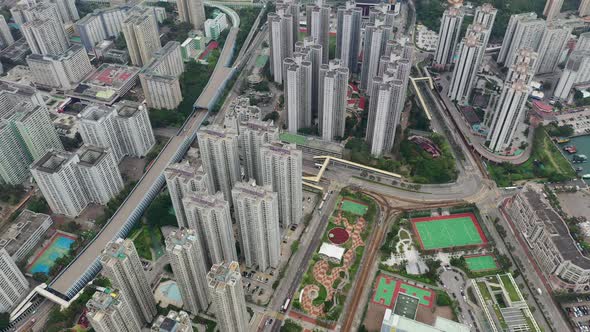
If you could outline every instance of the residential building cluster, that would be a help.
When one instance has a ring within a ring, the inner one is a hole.
[[[375,6],[370,10],[368,24],[362,22],[363,10],[350,0],[336,10],[336,59],[329,60],[330,9],[320,1],[306,6],[306,36],[299,41],[297,20],[300,10],[295,2],[284,2],[278,3],[276,12],[269,14],[269,30],[271,71],[275,82],[283,84],[288,131],[293,134],[317,126],[321,138],[326,141],[334,141],[342,139],[344,134],[349,84],[353,74],[360,77],[360,87],[370,98],[369,117],[377,121],[370,122],[366,140],[371,146],[371,154],[379,156],[390,152],[395,136],[395,128],[399,122],[405,102],[405,94],[409,78],[408,64],[412,61],[412,48],[401,35],[397,36],[401,42],[396,44],[393,28],[394,18],[397,14],[386,6]],[[390,102],[372,96],[374,81],[386,81],[380,85]],[[383,56],[389,57],[389,66],[382,61]],[[358,67],[362,53],[362,67]],[[396,88],[390,84],[394,79]]]

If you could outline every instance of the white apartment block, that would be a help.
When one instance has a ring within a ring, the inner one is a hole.
[[[305,124],[308,120],[307,117],[310,116],[313,123],[313,119],[318,117],[319,79],[319,69],[322,64],[322,62],[324,51],[323,47],[319,44],[316,41],[313,37],[306,37],[302,40],[296,42],[293,57],[297,59],[300,58],[311,62],[311,114],[305,112]]]
[[[555,19],[560,13],[562,5],[564,0],[547,0],[544,9],[543,14],[547,19],[547,21],[551,21]]]
[[[198,143],[202,158],[204,171],[208,174],[210,183],[209,187],[216,192],[221,191],[227,201],[231,201],[231,190],[236,182],[241,179],[241,172],[239,160],[238,136],[236,131],[228,128],[223,128],[217,125],[213,125],[199,129],[197,133]]]
[[[481,65],[486,45],[482,43],[486,38],[487,31],[480,25],[476,24],[469,27],[464,38],[458,47],[458,58],[455,65],[448,93],[449,99],[462,103],[468,103],[474,86],[476,77]]]
[[[362,9],[355,7],[354,1],[347,1],[345,5],[338,8],[337,13],[336,55],[336,59],[341,59],[343,66],[347,67],[352,74],[358,71],[358,57],[360,53],[361,37]]]
[[[366,137],[366,140],[371,147],[371,153],[377,156],[388,152],[392,149],[398,126],[405,101],[405,97],[411,68],[413,53],[412,48],[408,45],[402,46],[395,42],[391,41],[387,44],[387,54],[381,57],[379,66],[378,75],[374,77],[370,85],[372,89],[371,94],[372,98],[369,101],[369,113]]]
[[[191,24],[193,28],[197,30],[202,29],[204,23],[206,19],[203,0],[177,0],[178,13],[179,19],[183,22],[187,22]]]
[[[148,63],[151,59],[154,52],[161,48],[157,22],[152,9],[139,7],[133,9],[123,23],[122,28],[125,39],[132,64],[140,67]]]
[[[127,300],[128,294],[123,294],[117,289],[108,288],[101,291],[96,291],[86,305],[87,311],[87,316],[91,326],[97,332],[128,331],[140,331],[143,325],[142,321],[138,320],[131,305]]]
[[[257,184],[263,184],[263,168],[261,163],[262,159],[261,150],[261,145],[279,140],[279,130],[271,121],[251,120],[239,125],[239,148],[241,156],[240,157],[244,166],[244,172],[247,178],[251,180],[255,180]]]
[[[580,34],[576,43],[574,51],[590,50],[590,32],[586,32],[581,34]]]
[[[75,154],[67,152],[57,152],[53,151],[47,153],[44,157],[35,162],[31,167],[31,172],[50,207],[54,213],[62,214],[73,217],[78,216],[81,212],[89,203],[88,197],[77,166],[80,158]]]
[[[31,165],[31,172],[40,189],[53,212],[71,217],[77,217],[89,203],[105,204],[123,188],[123,182],[112,153],[107,149],[90,146],[83,146],[76,154],[68,152],[50,151]]]
[[[91,145],[110,148],[117,163],[118,163],[127,155],[135,157],[140,157],[145,155],[155,143],[155,139],[153,133],[146,110],[139,104],[131,102],[120,102],[114,106],[92,105],[84,109],[79,116],[80,120],[79,124],[80,132],[84,142]]]
[[[177,312],[171,309],[166,316],[159,315],[154,323],[151,328],[151,332],[193,332],[192,320],[188,313],[181,311]]]
[[[107,38],[117,38],[122,31],[123,22],[127,16],[127,11],[131,8],[128,6],[119,6],[107,8],[97,9],[93,12],[88,14],[83,18],[75,22],[75,28],[78,33],[85,48],[89,51],[93,49],[98,43]]]
[[[306,8],[307,32],[307,36],[312,38],[315,42],[319,44],[325,52],[322,53],[322,59],[321,63],[327,64],[329,59],[329,42],[330,16],[331,8],[323,4],[323,0],[316,0],[314,5],[307,5]]]
[[[490,3],[486,3],[476,8],[474,17],[473,21],[473,25],[479,25],[483,27],[483,31],[485,34],[484,39],[482,43],[486,49],[487,47],[497,13],[497,9],[495,9]],[[480,63],[482,63],[485,52],[480,56],[481,58]]]
[[[504,66],[509,67],[513,64],[515,56],[519,49],[526,48],[530,48],[536,51],[537,50],[546,24],[544,20],[538,19],[536,13],[523,13],[521,14],[511,15],[497,60],[498,63],[504,64]]]
[[[42,94],[36,89],[28,85],[23,85],[7,81],[0,81],[0,117],[4,118],[14,112],[14,107],[18,104],[24,101],[28,101],[34,105],[45,106]]]
[[[200,236],[196,229],[191,229],[181,228],[181,229],[173,231],[167,236],[165,241],[166,249],[166,254],[170,262],[171,267],[179,288],[183,304],[183,308],[194,314],[207,310],[210,302],[208,294],[206,279],[209,266],[207,263],[207,254],[204,252],[205,248],[202,243]]]
[[[342,138],[344,135],[347,101],[347,97],[349,74],[349,68],[344,63],[337,59],[335,59],[326,64],[320,66],[319,75],[318,112],[320,135],[324,141],[332,141],[338,137]]]
[[[249,182],[240,182],[235,185],[232,193],[240,237],[240,243],[245,259],[245,264],[249,269],[258,266],[258,271],[265,271],[269,268],[276,268],[279,266],[281,239],[279,222],[278,199],[277,193],[272,191],[271,186],[256,186],[255,181]]]
[[[207,276],[210,297],[212,299],[216,317],[221,331],[245,332],[248,331],[249,314],[247,312],[244,292],[242,286],[240,270],[238,262],[234,261],[227,262],[213,265]]]
[[[8,253],[5,249],[0,249],[0,312],[9,312],[28,292],[29,288],[29,284],[28,282]]]
[[[42,97],[35,88],[6,82],[0,82],[0,155],[0,180],[13,185],[23,183],[30,175],[28,166],[32,163],[32,157],[26,142],[21,138],[21,134],[30,139],[42,139],[52,134],[57,136],[48,115],[44,117],[41,113],[30,117],[26,116],[34,111],[47,113]],[[36,150],[48,142],[29,142],[30,148]],[[57,143],[53,147],[57,149],[64,149],[57,138]],[[32,123],[33,120],[47,120],[42,123]],[[17,127],[14,121],[18,121],[21,126]],[[56,142],[50,138],[49,143]]]
[[[89,201],[103,205],[105,205],[123,189],[124,184],[115,159],[109,148],[104,148],[88,145],[84,145],[79,149],[77,153],[79,157],[78,168],[84,182],[87,193],[88,193]]]
[[[371,147],[371,154],[375,156],[379,156],[390,151],[394,141],[395,135],[395,126],[391,126],[395,120],[401,116],[399,108],[399,101],[405,99],[401,94],[403,90],[403,81],[394,77],[393,73],[385,73],[384,76],[378,76],[374,77],[372,87],[373,91],[369,106],[369,119],[366,136],[366,140]],[[387,133],[390,131],[393,135]]]
[[[582,254],[578,248],[577,242],[571,237],[568,227],[565,222],[551,206],[542,191],[542,187],[529,183],[526,187],[510,199],[506,204],[505,209],[508,213],[510,219],[524,239],[539,268],[547,278],[552,288],[557,291],[587,292],[590,285],[590,259]]]
[[[475,15],[474,14],[473,24],[479,24],[483,26],[488,32],[488,38],[489,40],[489,33],[491,32],[497,13],[497,9],[493,7],[490,3],[485,3],[476,8]],[[486,41],[486,45],[488,40]]]
[[[496,152],[500,152],[511,146],[514,134],[519,124],[524,120],[525,112],[525,105],[529,94],[531,90],[530,86],[538,61],[538,54],[531,49],[521,49],[515,54],[514,63],[509,70],[501,94],[497,100],[489,119],[490,119],[489,130],[487,138],[490,150]]]
[[[28,167],[31,163],[31,159],[19,138],[18,132],[14,130],[10,123],[0,121],[0,154],[3,156],[0,159],[0,177],[3,182],[14,185],[24,182],[30,174]]]
[[[94,70],[94,69],[84,48],[79,45],[73,45],[64,52],[58,55],[49,55],[31,54],[26,58],[30,71],[32,77],[32,81],[38,85],[65,90],[73,89],[79,83],[90,73]]]
[[[14,43],[14,39],[10,31],[10,29],[4,17],[5,16],[0,15],[0,49],[4,48],[13,44]]]
[[[188,228],[196,230],[201,238],[201,242],[208,257],[208,266],[225,261],[237,260],[237,254],[236,250],[229,204],[219,191],[216,195],[197,195],[191,194],[183,198],[183,202],[187,218]]]
[[[363,50],[363,59],[361,71],[361,81],[360,88],[370,95],[371,90],[370,86],[374,77],[377,76],[380,58],[383,54],[385,50],[387,42],[391,37],[392,31],[392,26],[384,25],[382,21],[378,21],[373,25],[366,25],[365,32]]]
[[[71,23],[76,21],[80,19],[79,13],[75,4],[75,0],[54,0],[53,2],[55,3],[62,19],[63,23]]]
[[[456,45],[459,40],[459,38],[461,27],[464,17],[464,11],[459,7],[449,7],[443,14],[439,34],[438,44],[435,52],[434,61],[434,65],[444,67],[452,64]]]
[[[286,144],[275,142],[266,144],[261,147],[261,151],[263,172],[263,185],[269,185],[273,191],[278,193],[279,205],[279,219],[284,230],[292,224],[297,224],[301,221],[302,215],[302,152],[296,148],[295,144]]]
[[[63,150],[63,146],[53,126],[49,115],[49,111],[43,106],[34,105],[25,101],[15,106],[15,113],[5,121],[12,124],[17,131],[20,140],[24,145],[28,154],[32,160],[36,160],[42,157],[47,151],[52,149],[59,150]]]
[[[156,142],[153,132],[147,109],[144,105],[132,101],[122,100],[113,105],[116,109],[118,122],[125,149],[126,154],[133,157],[144,157],[152,149]]]
[[[208,175],[203,171],[202,167],[195,167],[187,162],[170,164],[164,171],[167,187],[176,216],[179,227],[189,227],[184,206],[182,202],[183,198],[193,193],[197,195],[214,194],[213,188],[210,188],[210,181]]]
[[[22,26],[22,32],[33,54],[52,55],[58,55],[67,50],[69,46],[69,42],[61,24],[58,19],[52,18],[54,19],[40,19],[27,22]]]
[[[277,12],[268,14],[269,37],[270,47],[270,69],[273,76],[274,82],[281,84],[283,81],[283,61],[287,58],[292,57],[296,38],[294,35],[293,24],[293,18],[291,14],[281,9],[277,8]]]
[[[91,51],[96,45],[108,37],[107,36],[101,17],[98,13],[94,15],[90,13],[75,23],[75,28],[79,35],[83,45],[87,51]]]
[[[590,15],[590,0],[581,0],[580,4],[578,8],[578,13],[580,17],[585,17]]]
[[[148,107],[158,109],[174,110],[179,105],[182,100],[182,94],[179,79],[176,77],[168,75],[155,75],[140,73],[140,81],[147,101]]]
[[[558,64],[559,64],[570,37],[572,28],[564,25],[560,25],[558,21],[554,21],[548,23],[544,31],[538,48],[539,60],[537,64],[537,74],[542,74],[553,73],[557,68]]]
[[[518,125],[523,119],[525,106],[528,96],[530,88],[528,84],[523,81],[519,80],[514,82],[506,82],[503,87],[495,109],[487,139],[489,142],[489,149],[495,152],[501,152],[511,146],[513,137]]]
[[[553,95],[563,100],[567,100],[574,85],[583,82],[590,80],[590,50],[583,50],[581,51],[575,51],[570,55],[562,74],[557,84]]]
[[[119,289],[131,307],[132,314],[127,319],[135,319],[143,325],[151,322],[157,313],[155,300],[141,262],[132,240],[128,239],[124,240],[120,238],[115,241],[109,243],[103,251],[99,259],[102,266],[102,274],[109,278],[113,286]]]
[[[180,43],[176,42],[168,42],[165,46],[153,53],[153,57],[150,62],[144,67],[140,73],[140,80],[144,93],[148,107],[160,109],[173,109],[177,107],[182,100],[182,96],[180,84],[178,79],[184,70],[184,64],[181,52]]]
[[[300,128],[310,127],[312,122],[312,99],[313,89],[312,85],[313,65],[311,61],[306,59],[302,56],[298,56],[293,58],[286,58],[283,63],[284,67],[284,97],[287,113],[288,132],[296,134]]]
[[[21,212],[8,229],[0,238],[0,249],[5,249],[11,257],[15,263],[25,259],[32,250],[35,249],[53,223],[52,219],[49,215],[38,213],[26,209]]]

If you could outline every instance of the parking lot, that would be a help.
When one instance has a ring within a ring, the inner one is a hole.
[[[567,303],[562,305],[562,307],[569,319],[572,324],[577,331],[590,331],[590,296],[584,296],[582,297],[578,297],[576,301]]]

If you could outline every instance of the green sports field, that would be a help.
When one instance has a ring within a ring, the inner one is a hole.
[[[464,213],[445,216],[417,218],[411,220],[414,231],[418,236],[423,249],[428,250],[477,245],[481,245],[487,242],[474,214],[472,213]]]
[[[491,255],[481,255],[475,256],[464,257],[468,268],[473,272],[479,272],[493,270],[497,269],[498,267],[493,256]]]
[[[358,203],[347,199],[343,199],[341,207],[343,211],[349,212],[358,215],[362,216],[367,212],[368,208],[369,207],[365,204]]]
[[[380,275],[377,280],[374,294],[372,299],[374,303],[380,304],[388,307],[392,306],[395,302],[399,293],[402,293],[419,299],[418,303],[423,306],[428,307],[432,307],[434,303],[434,294],[432,290],[427,289],[415,286],[389,276]]]

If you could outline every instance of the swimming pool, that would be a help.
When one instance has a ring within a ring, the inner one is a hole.
[[[171,280],[168,280],[161,283],[157,288],[154,294],[157,302],[160,302],[163,307],[166,307],[169,303],[177,307],[182,307],[183,303],[179,288],[176,282]]]
[[[48,274],[55,261],[59,258],[66,255],[69,251],[71,245],[75,242],[75,238],[69,235],[58,232],[52,237],[51,240],[27,267],[27,272],[31,274],[38,273],[43,273]]]

